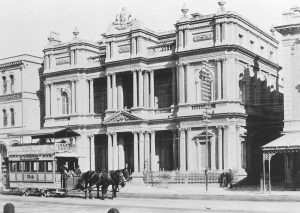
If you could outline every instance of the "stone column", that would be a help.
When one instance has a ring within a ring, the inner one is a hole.
[[[136,108],[137,106],[137,77],[136,70],[134,70],[132,71],[133,75],[133,107]]]
[[[221,60],[217,60],[217,90],[218,88],[217,93],[218,100],[221,100],[222,98],[222,89],[223,91],[222,86],[222,72],[221,68],[222,70],[221,63],[222,63]]]
[[[90,107],[89,111],[90,113],[94,113],[94,92],[93,79],[90,79],[89,89],[90,93]]]
[[[211,139],[211,170],[216,170],[216,138],[214,135]]]
[[[145,169],[151,169],[150,154],[150,132],[146,131],[144,137],[145,135],[145,164],[149,164],[147,166],[149,167]]]
[[[229,160],[229,134],[230,136],[229,131],[230,127],[228,126],[224,126],[224,135],[223,148],[224,146],[223,153],[223,159],[224,169],[229,169],[229,163],[231,163],[227,160]]]
[[[179,39],[178,45],[178,49],[181,49],[183,45],[183,32],[184,31],[180,30],[179,30],[178,34],[179,32],[178,41]]]
[[[179,68],[178,72],[179,70],[179,76],[178,74],[179,78],[178,77],[179,84],[179,104],[185,103],[185,80],[184,69],[183,65],[179,65],[178,69]]]
[[[95,147],[94,136],[93,134],[89,136],[90,142],[90,170],[95,170]]]
[[[45,84],[45,105],[46,111],[45,109],[46,113],[46,116],[49,116],[50,114],[50,109],[51,105],[50,102],[51,104],[50,95],[50,86],[49,84]]]
[[[139,107],[143,107],[144,106],[143,97],[143,75],[142,70],[140,70],[138,71],[138,75],[139,81],[138,79],[139,88],[139,92],[138,90],[139,96]]]
[[[139,157],[138,150],[138,132],[133,132],[134,138],[134,172],[138,172],[139,170],[139,160],[138,155]]]
[[[174,107],[177,103],[176,98],[177,100],[176,87],[176,67],[172,67],[172,104]]]
[[[113,169],[116,170],[118,169],[118,163],[119,161],[118,156],[119,158],[118,154],[118,150],[117,139],[117,134],[115,131],[113,134]]]
[[[131,49],[132,47],[131,51],[133,57],[134,56],[136,55],[136,38],[134,37],[131,39],[132,43]]]
[[[153,171],[157,170],[158,166],[157,168],[157,162],[154,160],[156,160],[155,145],[155,131],[152,131],[151,134],[151,146],[150,144],[151,150],[151,158],[150,156],[151,162],[151,171]]]
[[[228,83],[230,82],[227,82],[227,77],[231,77],[229,76],[228,76],[226,63],[227,63],[226,59],[222,59],[222,71],[223,79],[222,77],[223,86],[222,91],[223,89],[223,98],[226,99],[228,98],[228,94],[227,87],[229,86]]]
[[[112,95],[111,80],[111,75],[109,74],[107,74],[107,110],[111,110],[112,106]]]
[[[150,107],[153,108],[155,104],[154,105],[155,99],[154,101],[155,97],[154,99],[155,95],[154,82],[154,70],[151,70],[150,73]]]
[[[185,41],[184,44],[185,44],[184,48],[188,48],[189,44],[188,42],[189,36],[189,29],[185,29],[185,39],[184,37]]]
[[[145,108],[149,108],[149,72],[150,71],[146,70],[144,72],[144,106]]]
[[[171,131],[173,132],[173,169],[175,169],[173,170],[178,169],[178,144],[177,135],[175,130]]]
[[[113,102],[112,100],[113,106],[113,110],[116,110],[117,108],[117,94],[116,79],[116,73],[113,73],[112,76],[112,94]]]
[[[74,80],[71,80],[71,114],[74,114],[75,112],[75,84]]]
[[[112,143],[112,133],[108,133],[110,132],[106,133],[107,134],[108,144],[108,170],[113,170],[113,158]]]
[[[197,161],[197,165],[196,166],[198,171],[200,171],[202,169],[201,164],[201,145],[199,139],[196,139],[195,143],[196,147],[196,154],[197,158],[196,156]]]
[[[50,89],[50,114],[51,116],[55,116],[56,115],[55,110],[55,106],[56,108],[57,104],[55,96],[54,84],[52,83],[51,82]]]
[[[221,170],[224,168],[223,165],[223,136],[222,132],[223,132],[221,127],[217,127],[218,129],[218,169]]]
[[[193,103],[194,101],[194,91],[192,91],[196,89],[193,89],[194,81],[194,75],[193,70],[191,70],[189,69],[190,65],[188,64],[186,64],[186,80],[185,78],[186,96],[187,96],[186,99],[187,103]]]
[[[139,158],[140,166],[139,164],[140,168],[140,172],[144,171],[144,132],[139,132]]]
[[[180,149],[179,147],[180,151],[180,171],[186,171],[186,143],[185,145],[186,141],[185,129],[180,128],[178,133],[180,142],[179,143]]]
[[[121,78],[120,75],[117,81],[117,100],[118,104],[117,102],[117,107],[119,110],[123,109],[124,106],[123,101],[123,87]]]
[[[187,170],[191,171],[194,168],[193,163],[192,147],[191,132],[191,128],[188,128],[186,132],[186,144],[187,152],[186,150],[187,160]]]
[[[125,167],[125,160],[124,145],[124,136],[119,135],[118,146],[118,156],[119,158],[118,169],[124,169]]]
[[[236,166],[238,170],[241,170],[242,168],[241,164],[242,166],[241,150],[241,146],[240,133],[239,135],[240,130],[240,126],[238,124],[236,127],[236,147],[237,151],[236,154],[237,152],[236,161]]]

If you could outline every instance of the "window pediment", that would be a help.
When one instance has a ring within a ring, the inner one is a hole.
[[[122,111],[120,112],[119,112],[106,119],[103,123],[104,125],[115,124],[125,123],[132,122],[140,122],[144,121],[144,120],[127,112],[123,111]]]

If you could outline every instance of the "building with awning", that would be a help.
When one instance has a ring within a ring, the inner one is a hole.
[[[270,31],[279,33],[283,36],[282,39],[281,64],[283,68],[284,78],[284,128],[282,136],[261,147],[263,155],[263,164],[264,182],[266,175],[266,169],[268,172],[268,179],[269,189],[271,189],[271,177],[274,172],[277,163],[273,162],[278,156],[282,156],[282,169],[284,184],[286,186],[295,189],[300,186],[300,109],[300,75],[299,77],[300,63],[299,59],[300,57],[300,7],[293,7],[283,13],[283,24],[276,26]]]

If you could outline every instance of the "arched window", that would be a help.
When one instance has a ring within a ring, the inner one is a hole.
[[[10,116],[11,120],[11,126],[14,126],[15,124],[15,113],[13,108],[10,109],[10,114],[11,118]]]
[[[10,89],[11,93],[14,93],[14,76],[12,75],[8,76],[10,77]]]
[[[6,127],[7,125],[7,113],[6,109],[3,109],[3,126]]]
[[[2,77],[3,90],[3,94],[6,94],[7,92],[7,80],[5,76]]]
[[[211,101],[214,100],[214,90],[213,77],[211,73],[208,69],[204,68],[203,68],[197,73],[198,75],[196,78],[196,98],[197,102]]]
[[[62,114],[69,114],[69,101],[68,94],[66,92],[62,92],[61,94],[62,106]]]

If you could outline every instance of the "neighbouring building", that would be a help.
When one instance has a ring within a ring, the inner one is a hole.
[[[281,68],[277,63],[278,41],[239,14],[225,10],[224,2],[219,1],[220,8],[215,14],[207,15],[196,13],[188,15],[188,9],[185,5],[173,31],[156,32],[143,26],[140,21],[132,18],[125,7],[109,25],[99,43],[81,39],[76,28],[73,33],[73,40],[65,43],[60,41],[58,33],[53,32],[48,36],[49,43],[44,49],[44,71],[42,77],[45,88],[45,128],[62,127],[70,127],[81,135],[77,140],[77,149],[79,154],[86,157],[78,159],[83,171],[89,169],[118,169],[128,166],[133,173],[139,174],[146,169],[156,170],[203,171],[206,166],[212,170],[221,170],[233,169],[243,175],[247,174],[258,175],[261,171],[261,153],[260,146],[274,138],[273,134],[279,134],[280,128],[278,123],[282,122],[282,95],[278,91],[278,73]],[[206,152],[206,123],[208,127],[208,152]],[[209,106],[209,122],[205,122],[206,110]]]
[[[284,103],[284,127],[283,136],[278,139],[273,141],[265,146],[264,149],[266,160],[272,159],[271,164],[272,169],[271,174],[276,177],[277,173],[281,173],[283,177],[281,178],[287,186],[298,187],[300,186],[300,156],[299,152],[300,148],[300,109],[299,111],[300,103],[300,54],[300,7],[295,6],[283,13],[283,23],[273,28],[274,33],[276,31],[282,35],[282,39],[280,51],[280,62],[283,68]],[[280,158],[282,162],[279,168],[273,170],[273,166],[277,163],[272,161],[277,158]]]
[[[41,121],[40,118],[40,103],[38,95],[40,88],[40,83],[39,76],[42,69],[42,58],[26,54],[0,59],[0,72],[1,76],[0,83],[0,166],[2,160],[7,156],[7,152],[9,152],[9,147],[15,144],[26,143],[30,142],[30,138],[25,137],[21,138],[8,137],[8,134],[19,131],[35,129],[39,129]]]

